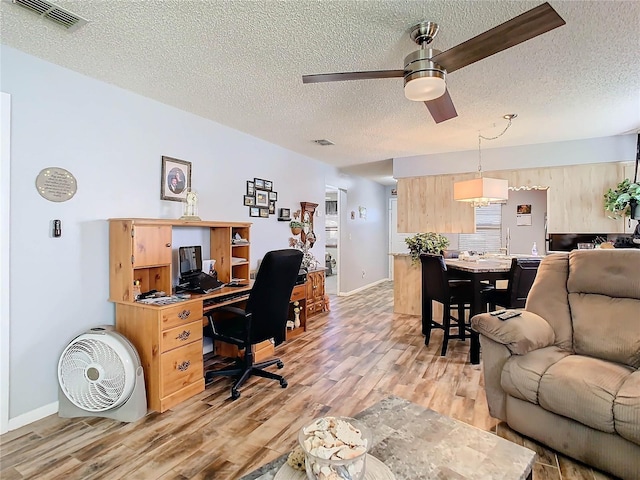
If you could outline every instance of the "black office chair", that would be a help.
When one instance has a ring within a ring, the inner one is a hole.
[[[272,338],[277,346],[284,341],[291,294],[300,269],[303,255],[301,251],[293,249],[269,251],[263,258],[244,310],[236,307],[223,307],[216,312],[231,312],[234,316],[216,323],[209,314],[210,335],[213,339],[233,344],[244,350],[244,358],[236,360],[235,365],[205,373],[205,382],[209,383],[215,376],[224,375],[238,377],[231,389],[231,396],[234,400],[240,397],[239,387],[252,375],[278,380],[283,389],[287,387],[287,382],[282,376],[266,371],[265,368],[275,364],[279,369],[284,367],[283,362],[278,358],[254,364],[253,345]]]
[[[441,329],[445,332],[440,356],[445,356],[452,329],[457,327],[457,338],[464,340],[472,335],[469,324],[465,320],[466,309],[470,312],[473,295],[470,282],[449,279],[446,265],[443,256],[430,254],[421,254],[420,258],[422,265],[422,293],[426,301],[435,300],[443,305],[443,313],[442,324],[428,318],[425,324],[425,345],[429,345],[431,330],[435,328]],[[457,309],[458,317],[452,317],[451,308]],[[454,321],[454,326],[450,323]]]
[[[524,308],[528,294],[535,279],[541,259],[523,258],[513,258],[510,270],[507,288],[503,289],[492,288],[485,290],[482,294],[485,301],[489,306],[490,311],[496,310],[497,305],[502,307],[511,309]]]

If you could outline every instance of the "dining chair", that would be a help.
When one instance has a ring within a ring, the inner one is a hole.
[[[535,279],[541,258],[512,258],[507,287],[505,288],[488,288],[482,292],[484,302],[489,305],[489,311],[496,310],[497,306],[511,309],[524,308],[528,294]]]
[[[420,258],[422,266],[422,293],[426,301],[435,301],[443,304],[443,315],[441,323],[437,322],[431,318],[424,322],[425,345],[429,345],[432,328],[442,329],[444,333],[441,351],[441,357],[446,354],[449,341],[453,336],[463,340],[472,336],[469,323],[465,321],[466,311],[470,312],[473,295],[470,282],[450,279],[444,259],[442,255],[426,254],[421,254]],[[451,328],[457,328],[457,335],[451,335]],[[457,310],[457,317],[451,315],[451,309]]]

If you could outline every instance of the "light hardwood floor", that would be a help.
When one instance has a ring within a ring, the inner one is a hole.
[[[441,331],[433,332],[430,346],[424,346],[418,317],[393,314],[393,283],[387,282],[350,297],[332,297],[332,312],[310,319],[308,333],[280,347],[276,351],[285,364],[284,373],[290,385],[285,389],[268,379],[252,378],[241,390],[242,397],[234,402],[229,399],[230,379],[220,377],[201,394],[162,414],[152,412],[140,421],[130,424],[99,418],[62,419],[54,415],[1,436],[0,477],[4,480],[35,478],[40,479],[199,479],[234,480],[290,450],[295,444],[298,429],[313,418],[327,414],[352,415],[391,394],[396,395],[483,429],[535,450],[538,454],[533,480],[603,480],[612,478],[551,451],[515,433],[489,416],[484,393],[481,367],[468,364],[468,342],[451,341],[446,357],[439,357]]]

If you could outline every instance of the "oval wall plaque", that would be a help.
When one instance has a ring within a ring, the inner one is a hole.
[[[49,167],[42,170],[36,178],[36,187],[40,195],[47,200],[54,202],[63,202],[72,198],[75,194],[77,190],[77,182],[75,178],[70,172],[65,169],[56,167]]]

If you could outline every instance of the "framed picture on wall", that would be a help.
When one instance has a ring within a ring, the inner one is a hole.
[[[278,220],[283,221],[289,221],[290,219],[290,209],[286,208],[281,208],[279,209]]]
[[[256,207],[250,207],[250,217],[259,217],[260,215],[260,208]]]
[[[270,191],[269,194],[269,201],[277,201],[277,192]]]
[[[244,198],[244,205],[247,206],[254,206],[255,204],[255,196],[251,195],[245,195]]]
[[[275,206],[275,201],[270,201],[269,204],[269,214],[275,214],[276,207]]]
[[[161,199],[165,200],[182,202],[186,200],[187,193],[191,188],[191,178],[192,164],[189,162],[165,156],[162,156],[161,191]]]
[[[264,183],[264,189],[268,191],[272,191],[273,186],[272,181],[265,180]]]
[[[269,192],[262,190],[260,190],[256,189],[255,200],[255,205],[259,207],[266,207],[268,212],[269,202],[269,198],[268,194]]]
[[[263,179],[255,178],[254,177],[254,181],[255,189],[264,190],[265,186],[265,182]]]
[[[269,216],[269,209],[267,208],[260,208],[260,211],[259,216],[263,218],[268,218]]]
[[[255,194],[255,186],[254,182],[250,181],[247,181],[246,184],[247,184],[246,195],[249,196],[254,196]]]

